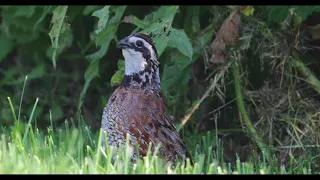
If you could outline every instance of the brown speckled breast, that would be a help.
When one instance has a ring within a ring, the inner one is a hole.
[[[167,112],[163,100],[161,92],[155,89],[150,88],[148,89],[141,89],[140,87],[128,86],[130,87],[119,86],[111,96],[106,107],[104,108],[102,120],[102,129],[107,132],[109,145],[114,146],[118,146],[119,143],[125,145],[126,141],[126,134],[130,134],[130,145],[134,147],[134,141],[139,145],[139,152],[140,156],[145,156],[147,152],[150,141],[153,145],[151,149],[153,151],[155,146],[156,146],[160,143],[159,155],[174,162],[176,156],[181,159],[187,158],[192,159],[185,145],[179,135],[173,124],[173,119]],[[136,148],[133,148],[135,154],[136,154],[135,150]]]

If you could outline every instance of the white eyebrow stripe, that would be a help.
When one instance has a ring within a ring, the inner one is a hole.
[[[144,46],[150,50],[151,54],[151,59],[158,61],[158,60],[152,47],[151,44],[142,38],[133,36],[131,36],[131,38],[130,36],[128,40],[130,43],[134,43],[138,40],[141,40],[143,42]]]
[[[144,46],[148,48],[149,50],[151,47],[151,46],[148,42],[143,39],[138,37],[133,36],[129,38],[129,42],[132,43],[134,43],[139,40],[143,42]]]

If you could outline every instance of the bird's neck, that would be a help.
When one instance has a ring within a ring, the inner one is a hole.
[[[126,72],[122,82],[122,86],[136,86],[143,88],[150,87],[154,87],[159,90],[161,89],[160,84],[160,80],[158,64],[154,63],[151,63],[149,67],[143,70],[136,73],[127,74]]]

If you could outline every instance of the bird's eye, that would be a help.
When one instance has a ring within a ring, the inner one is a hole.
[[[139,41],[136,41],[136,46],[138,47],[142,47],[143,43],[141,40],[137,40]]]

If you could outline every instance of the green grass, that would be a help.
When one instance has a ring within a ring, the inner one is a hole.
[[[102,147],[101,137],[105,134],[100,131],[95,133],[91,131],[85,124],[79,121],[81,125],[77,129],[73,123],[65,122],[65,127],[58,129],[53,129],[51,120],[51,126],[44,132],[32,126],[32,120],[35,119],[34,115],[38,102],[37,98],[35,102],[27,124],[23,124],[20,120],[20,114],[22,106],[22,97],[19,106],[18,116],[16,115],[14,106],[9,97],[7,98],[12,111],[12,118],[14,125],[10,127],[0,127],[2,132],[0,142],[0,173],[3,174],[95,174],[309,174],[314,173],[311,169],[311,162],[299,158],[295,164],[293,158],[290,159],[290,167],[287,169],[277,163],[277,159],[273,158],[273,164],[268,164],[263,153],[261,159],[258,155],[252,156],[248,162],[241,162],[238,157],[234,166],[224,161],[223,150],[223,146],[216,133],[208,133],[204,135],[194,134],[186,134],[184,138],[186,141],[193,157],[195,163],[192,167],[188,161],[186,165],[180,162],[174,167],[148,152],[147,156],[133,164],[130,163],[130,149],[126,147],[116,155],[114,150],[110,147]],[[114,154],[116,158],[112,160]],[[213,151],[213,147],[217,150]]]
[[[277,164],[275,159],[273,165],[268,165],[264,157],[253,157],[247,162],[240,162],[239,157],[234,167],[230,164],[225,163],[223,159],[223,153],[222,142],[218,140],[216,134],[208,133],[204,136],[196,135],[190,135],[186,138],[195,162],[193,167],[189,163],[185,166],[179,162],[175,168],[165,163],[157,157],[149,155],[132,166],[130,163],[130,149],[125,149],[118,154],[114,162],[110,159],[114,153],[113,149],[109,147],[103,149],[99,140],[104,133],[93,133],[84,125],[76,129],[73,124],[69,125],[66,121],[64,128],[53,130],[50,126],[45,133],[33,128],[30,119],[28,124],[17,123],[13,126],[8,128],[2,127],[2,131],[0,145],[0,174],[26,174],[30,173],[41,174],[100,174],[198,174],[295,174],[308,174],[313,173],[309,167],[310,163],[299,159],[298,166],[286,169]],[[216,147],[217,151],[212,151],[212,147]],[[33,119],[33,111],[29,118]],[[36,108],[36,102],[34,108]]]

